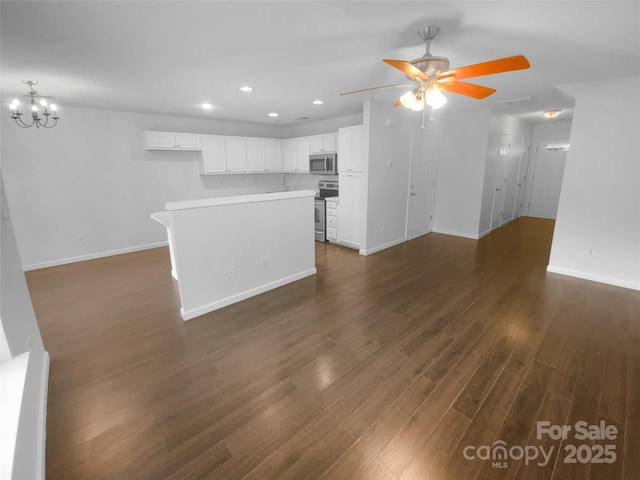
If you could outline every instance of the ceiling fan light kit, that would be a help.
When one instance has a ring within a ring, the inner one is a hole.
[[[440,108],[448,101],[441,91],[453,93],[477,99],[482,99],[494,93],[496,89],[459,81],[464,79],[493,74],[502,73],[529,68],[530,64],[524,56],[520,55],[498,59],[455,69],[450,69],[449,58],[434,56],[430,54],[430,44],[440,31],[439,26],[428,26],[420,29],[417,35],[426,43],[426,50],[423,56],[412,61],[383,59],[384,62],[404,73],[410,81],[415,82],[416,86],[413,90],[404,94],[394,106],[402,105],[413,110],[419,111],[424,109],[425,104],[434,109]],[[342,93],[344,95],[382,88],[399,86],[395,84]]]
[[[543,116],[548,119],[552,119],[557,117],[561,112],[563,110],[557,109],[555,110],[547,110],[543,112]]]

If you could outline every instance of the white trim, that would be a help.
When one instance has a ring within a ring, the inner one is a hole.
[[[486,230],[478,235],[477,238],[478,239],[482,238],[487,235],[491,233],[492,230],[489,228],[490,229]],[[510,220],[510,221],[506,223],[509,223],[514,220]]]
[[[315,267],[286,277],[250,289],[199,307],[188,310],[186,310],[181,306],[180,310],[181,317],[186,321],[243,300],[301,279],[318,273]]]
[[[360,249],[358,254],[365,256],[369,255],[397,245],[405,242],[406,238],[403,237],[387,243],[382,245],[377,246],[370,249]]]
[[[169,245],[167,241],[130,247],[119,249],[106,251],[85,255],[37,263],[23,266],[23,270],[27,271],[50,267],[89,260],[128,253],[161,247]]]
[[[38,479],[45,479],[46,439],[47,402],[48,396],[48,385],[50,365],[50,358],[49,354],[46,350],[43,355],[40,393],[41,391],[38,413],[39,416],[37,436],[38,440],[38,444],[36,474]]]
[[[636,290],[640,290],[640,282],[629,281],[597,274],[560,267],[552,265],[547,265],[547,272],[574,277],[582,279],[611,285]]]
[[[433,228],[431,232],[443,234],[478,240],[481,237],[477,234],[472,234],[464,232],[460,232],[443,229],[437,228]],[[486,231],[488,232],[483,232],[483,236],[489,233],[492,230]]]

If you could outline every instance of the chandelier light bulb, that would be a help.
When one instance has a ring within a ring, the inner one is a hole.
[[[31,110],[33,111],[31,112],[37,113],[39,111],[37,106],[36,105],[32,105]]]
[[[46,107],[47,105],[47,101],[45,99],[41,99],[40,102],[39,102],[41,106]]]
[[[10,109],[14,111],[17,110],[17,109],[20,104],[19,100],[16,98],[14,98],[10,105]]]
[[[447,103],[447,98],[439,90],[434,88],[430,88],[427,92],[425,96],[426,103],[434,109],[439,109]]]
[[[51,110],[55,112],[58,108],[56,104],[52,104],[49,106]]]
[[[410,91],[401,96],[400,100],[401,104],[407,108],[411,109],[415,111],[421,111],[424,107],[424,98],[419,98],[416,92]]]

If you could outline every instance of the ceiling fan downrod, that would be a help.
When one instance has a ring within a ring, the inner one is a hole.
[[[422,27],[418,32],[418,36],[426,43],[426,48],[424,57],[431,56],[430,51],[430,46],[431,40],[435,38],[440,32],[440,27],[436,26],[428,26],[426,27]]]

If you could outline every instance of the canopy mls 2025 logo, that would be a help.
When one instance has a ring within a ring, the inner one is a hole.
[[[463,455],[466,460],[492,461],[492,468],[509,468],[509,461],[524,461],[525,465],[535,462],[540,468],[547,465],[555,458],[556,446],[558,455],[565,454],[561,457],[563,463],[594,463],[611,464],[617,461],[616,445],[612,443],[594,443],[590,441],[615,441],[618,436],[618,430],[616,426],[608,424],[603,420],[596,424],[590,424],[585,421],[579,421],[572,425],[561,424],[552,424],[548,421],[538,421],[536,425],[536,441],[550,440],[563,444],[561,452],[558,445],[553,444],[527,445],[516,445],[510,446],[503,440],[497,440],[492,443],[478,446],[470,445],[464,446]],[[575,444],[574,441],[587,443]]]

